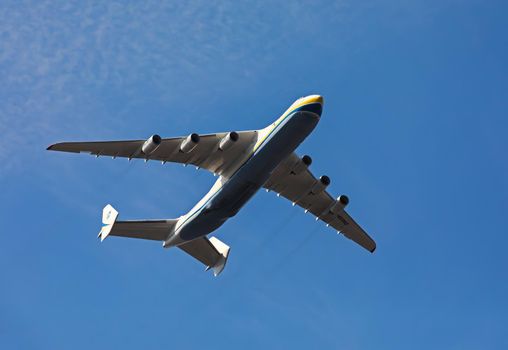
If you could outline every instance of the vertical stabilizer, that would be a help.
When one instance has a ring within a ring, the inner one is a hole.
[[[109,204],[108,205],[104,207],[103,211],[102,220],[102,227],[99,236],[102,242],[107,236],[108,236],[112,229],[115,223],[118,216],[118,212]]]

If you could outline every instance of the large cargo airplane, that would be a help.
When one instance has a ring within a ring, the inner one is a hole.
[[[124,221],[117,221],[118,213],[110,204],[103,209],[103,226],[99,234],[101,241],[110,236],[117,236],[161,241],[164,248],[178,247],[201,262],[217,276],[224,268],[230,251],[230,247],[214,237],[206,238],[209,234],[217,229],[237,213],[254,194],[262,187],[284,197],[322,221],[369,251],[374,252],[376,245],[374,241],[344,210],[349,201],[347,196],[342,195],[335,199],[325,190],[331,181],[326,175],[316,179],[308,169],[312,162],[310,156],[299,157],[293,152],[313,130],[321,118],[324,99],[317,94],[297,99],[275,122],[265,128],[258,130],[199,135],[195,133],[185,137],[162,138],[156,134],[145,140],[90,142],[65,142],[48,146],[48,150],[91,154],[97,156],[125,157],[130,160],[134,158],[179,163],[205,169],[219,177],[208,193],[186,214],[176,219]]]

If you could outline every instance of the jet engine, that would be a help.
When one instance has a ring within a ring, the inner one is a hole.
[[[238,132],[232,131],[222,138],[219,144],[219,150],[224,151],[232,147],[239,138]]]
[[[190,152],[196,147],[200,140],[200,136],[195,133],[193,133],[183,140],[180,146],[180,151],[184,153],[188,153]]]
[[[306,169],[312,164],[312,159],[310,156],[306,155],[304,155],[292,168],[290,172],[295,175],[299,175],[301,173]]]
[[[335,214],[339,212],[345,208],[348,204],[349,202],[349,198],[345,195],[340,195],[330,209],[331,212]]]
[[[156,134],[154,134],[144,142],[141,149],[143,153],[143,154],[148,155],[152,154],[160,145],[162,140],[160,136]]]
[[[311,193],[316,194],[318,194],[324,191],[330,183],[331,181],[329,177],[325,175],[324,175],[320,177],[320,178],[313,186],[311,190]]]

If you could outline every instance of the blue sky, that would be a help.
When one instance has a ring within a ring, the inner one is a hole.
[[[506,152],[508,145],[508,41],[506,33],[508,6],[504,1],[418,1],[188,2],[3,1],[0,6],[0,191],[0,347],[9,349],[172,348],[238,348],[451,349],[507,349],[508,304],[506,215],[508,192]],[[298,97],[317,92],[326,98],[321,123],[297,151],[313,156],[312,172],[331,176],[330,192],[350,196],[349,211],[378,242],[378,250],[372,256],[282,199],[262,191],[216,234],[233,248],[226,269],[219,279],[203,271],[203,267],[178,249],[163,250],[158,243],[124,239],[97,240],[102,207],[111,202],[124,218],[174,218],[189,210],[215,180],[210,174],[172,164],[134,162],[46,152],[46,146],[57,141],[146,138],[155,132],[163,136],[260,128],[274,120]]]

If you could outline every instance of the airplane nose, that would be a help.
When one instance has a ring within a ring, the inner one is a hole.
[[[299,109],[302,111],[306,111],[311,112],[319,117],[321,117],[324,100],[322,96],[320,95],[311,95],[304,98],[304,105]]]
[[[322,96],[320,95],[311,95],[307,97],[309,103],[320,103],[322,105],[324,104],[324,100]]]

